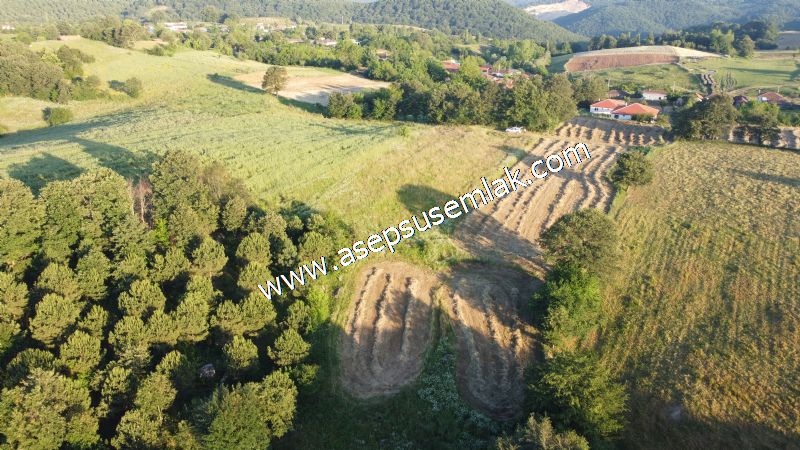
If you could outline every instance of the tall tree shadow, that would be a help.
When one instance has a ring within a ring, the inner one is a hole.
[[[245,92],[258,94],[263,95],[265,91],[258,89],[231,77],[218,74],[207,74],[207,79],[212,82],[229,88],[234,89]]]
[[[135,153],[126,148],[110,144],[75,137],[70,140],[82,146],[85,152],[97,159],[100,165],[116,172],[126,178],[138,179],[143,173],[148,172],[151,166],[158,158],[156,154],[150,151],[146,151]]]
[[[53,181],[61,181],[75,178],[84,172],[84,170],[71,162],[48,153],[44,153],[35,156],[26,162],[18,164],[13,164],[8,171],[10,177],[21,181],[25,184],[37,195],[45,185]]]

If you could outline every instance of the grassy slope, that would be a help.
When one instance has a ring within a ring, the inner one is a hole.
[[[737,88],[764,87],[774,88],[779,87],[800,88],[800,58],[794,57],[790,54],[783,54],[787,57],[779,58],[768,58],[770,52],[757,53],[755,57],[749,59],[741,58],[712,58],[694,63],[687,63],[685,67],[697,71],[716,70],[718,78],[729,71],[737,81]]]
[[[399,124],[330,120],[302,111],[229,80],[220,85],[206,78],[208,74],[234,75],[267,67],[203,52],[185,51],[171,58],[150,56],[136,51],[116,49],[96,42],[80,41],[69,44],[97,56],[97,62],[88,66],[87,73],[99,75],[105,82],[136,76],[144,81],[145,93],[142,99],[130,100],[126,98],[72,103],[68,106],[76,112],[76,122],[58,127],[24,131],[0,139],[0,174],[22,178],[37,186],[50,179],[66,178],[91,167],[107,165],[131,176],[147,168],[152,155],[174,148],[192,150],[208,158],[223,161],[237,176],[242,177],[265,203],[278,202],[281,198],[298,199],[339,213],[362,234],[399,220],[407,211],[397,193],[404,184],[427,186],[456,194],[508,158],[511,151],[505,149],[506,135],[479,128],[439,128],[407,124],[408,136],[401,136]],[[3,98],[0,105],[24,104],[23,108],[0,107],[0,124],[20,113],[38,117],[43,104],[26,99]],[[292,73],[301,74],[315,69],[292,68]],[[523,146],[523,140],[514,140],[514,146]]]
[[[632,420],[627,439],[632,446],[647,448],[788,448],[800,438],[800,397],[796,388],[800,383],[800,159],[799,153],[717,143],[677,143],[666,147],[655,156],[657,175],[652,185],[634,189],[612,209],[625,243],[624,257],[610,296],[619,300],[609,305],[617,320],[606,337],[604,351],[607,361],[622,372],[634,390]],[[670,413],[680,414],[680,420],[669,419]]]

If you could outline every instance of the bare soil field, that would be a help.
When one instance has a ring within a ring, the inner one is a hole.
[[[356,292],[340,343],[339,350],[342,363],[342,379],[344,387],[355,397],[365,398],[395,393],[416,378],[422,367],[425,352],[431,339],[434,289],[440,285],[439,278],[417,267],[403,263],[383,263],[366,268],[358,277]]]
[[[536,180],[532,186],[495,201],[470,215],[456,234],[463,246],[473,253],[499,260],[512,261],[529,270],[539,273],[545,271],[537,241],[541,233],[563,215],[578,209],[591,207],[605,210],[610,205],[612,188],[604,178],[604,174],[613,164],[623,146],[587,142],[592,158],[570,168],[548,175],[544,180]],[[531,164],[544,156],[560,152],[582,140],[562,140],[542,137],[529,155],[510,170],[518,169],[527,174]]]
[[[461,393],[470,403],[493,416],[501,418],[511,418],[521,409],[524,396],[524,370],[534,355],[535,332],[526,313],[526,305],[537,286],[536,280],[528,274],[512,269],[482,264],[476,264],[457,268],[449,278],[450,292],[448,310],[453,322],[458,344],[457,376]]]
[[[377,81],[346,73],[337,73],[325,74],[321,73],[317,76],[290,76],[285,87],[277,93],[281,97],[306,103],[327,105],[330,95],[335,92],[344,93],[354,93],[372,89],[387,88],[391,83],[381,81]],[[255,72],[236,76],[235,79],[260,90],[263,72]]]
[[[720,56],[710,53],[668,46],[642,46],[638,47],[600,50],[578,53],[568,60],[564,66],[565,70],[569,72],[585,71],[654,64],[669,64],[676,63],[686,58],[695,59],[702,59]]]
[[[590,8],[590,5],[581,0],[565,0],[560,2],[546,4],[534,5],[524,8],[526,12],[533,15],[542,20],[551,20],[566,15],[580,12]]]

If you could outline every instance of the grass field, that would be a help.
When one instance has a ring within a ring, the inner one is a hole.
[[[601,70],[588,72],[579,72],[577,76],[590,76],[609,81],[611,87],[627,85],[638,86],[644,89],[659,89],[685,91],[696,90],[700,89],[699,80],[682,67],[672,64],[662,64],[660,65],[650,65]]]
[[[758,53],[752,58],[741,58],[737,57],[709,59],[685,64],[687,68],[698,74],[712,70],[716,71],[718,78],[726,73],[730,72],[737,82],[737,88],[770,87],[768,88],[784,87],[794,89],[800,88],[800,59],[794,57],[790,54],[781,53],[786,57],[774,58],[771,52]]]
[[[800,440],[800,397],[796,388],[800,383],[800,189],[800,153],[718,143],[668,145],[655,155],[656,177],[651,186],[633,189],[612,208],[625,246],[609,308],[616,320],[609,328],[603,348],[607,361],[628,379],[632,392],[632,421],[627,440],[637,448],[794,448]]]

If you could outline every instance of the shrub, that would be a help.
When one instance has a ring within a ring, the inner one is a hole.
[[[612,182],[619,188],[624,189],[630,186],[635,186],[649,184],[652,180],[654,175],[652,163],[643,153],[637,152],[623,153],[619,158],[615,166],[611,171],[609,177]]]
[[[286,68],[277,66],[270,66],[266,71],[262,80],[262,89],[269,93],[275,94],[285,87],[288,78],[288,74]]]
[[[55,126],[66,123],[72,120],[73,118],[72,112],[66,108],[54,107],[56,108],[46,108],[44,111],[44,118],[49,126]]]
[[[137,78],[130,78],[125,81],[123,87],[123,91],[133,98],[137,98],[140,96],[143,89],[143,85],[141,81]]]
[[[545,251],[546,258],[554,263],[573,263],[580,267],[592,270],[594,274],[607,268],[613,259],[617,243],[617,236],[614,222],[600,211],[595,209],[584,209],[563,216],[541,235],[540,241]]]

